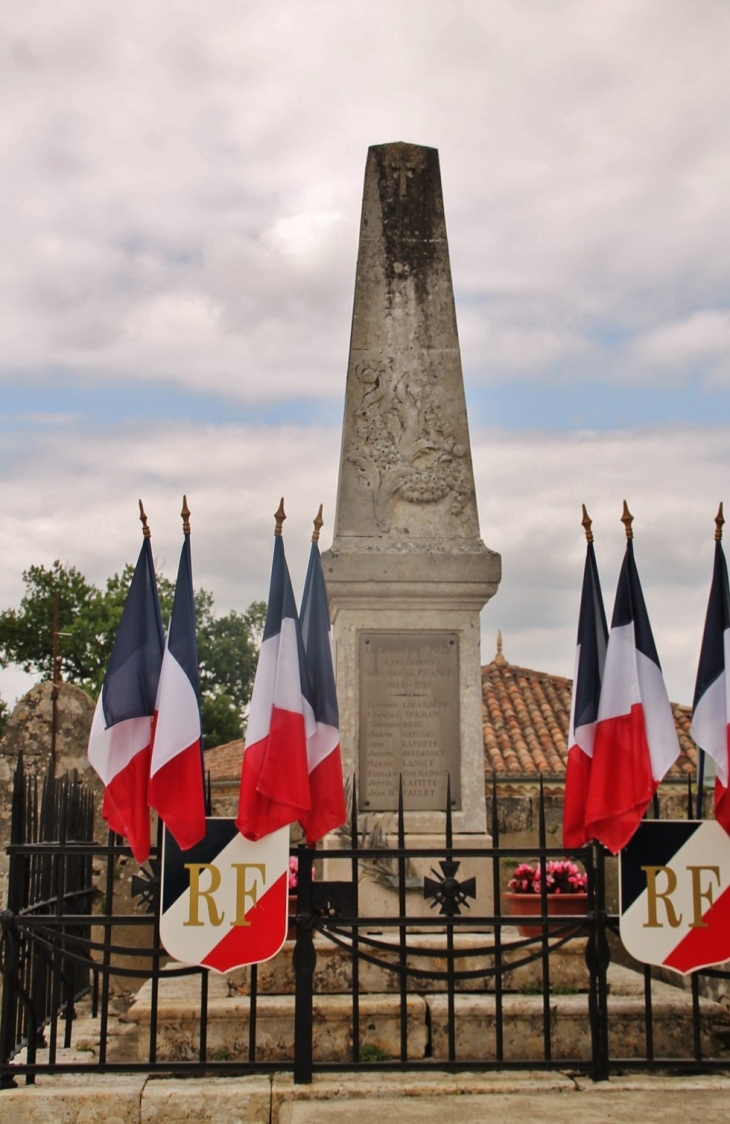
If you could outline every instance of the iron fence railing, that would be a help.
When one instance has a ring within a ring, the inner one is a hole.
[[[18,762],[13,798],[8,903],[1,916],[3,996],[0,1026],[0,1080],[5,1087],[21,1077],[31,1084],[37,1074],[87,1070],[90,1062],[73,1054],[74,1026],[82,1006],[98,1043],[90,1063],[103,1072],[248,1073],[288,1069],[304,1084],[319,1070],[567,1068],[601,1081],[620,1068],[729,1068],[726,1031],[713,1032],[702,992],[702,977],[730,977],[717,969],[693,974],[686,1024],[668,1049],[655,993],[662,986],[646,968],[632,1009],[641,1048],[627,1052],[627,1007],[613,1008],[608,981],[618,918],[607,909],[606,856],[597,844],[571,853],[587,872],[587,912],[557,919],[550,916],[545,864],[567,852],[548,846],[544,799],[540,791],[538,847],[502,846],[499,831],[499,784],[490,792],[492,845],[474,848],[453,834],[448,800],[443,841],[415,847],[406,834],[402,800],[392,836],[376,835],[358,820],[357,796],[352,785],[350,819],[339,850],[321,852],[299,846],[295,939],[282,953],[284,987],[271,989],[272,967],[255,965],[228,981],[222,1001],[220,979],[199,968],[171,963],[159,941],[159,835],[150,862],[130,880],[135,906],[128,906],[130,850],[111,833],[105,845],[94,843],[92,797],[75,776],[35,782]],[[542,867],[540,914],[529,919],[537,934],[521,937],[503,907],[506,876],[515,864],[530,858]],[[331,979],[319,971],[327,956],[339,965],[337,1016],[346,1028],[339,1045],[329,1048]],[[119,1054],[112,1031],[121,1010],[125,1031],[134,1026],[133,1050]],[[566,956],[582,966],[578,984],[565,988],[558,966]],[[388,1047],[373,1048],[371,1028],[377,1017],[390,1020]],[[384,989],[383,1013],[374,1015],[373,972]],[[373,908],[372,882],[381,887],[387,907]],[[340,878],[322,877],[322,867],[337,859]],[[138,997],[130,1012],[124,995]]]

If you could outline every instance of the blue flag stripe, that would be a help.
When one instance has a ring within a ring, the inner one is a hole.
[[[580,653],[576,687],[576,701],[574,717],[575,729],[597,721],[601,685],[606,654],[608,631],[593,544],[588,543],[578,625],[578,641]]]
[[[106,727],[111,726],[128,719],[153,715],[164,648],[164,635],[159,604],[150,539],[144,539],[117,632],[102,689],[102,705]]]
[[[316,721],[339,729],[339,719],[334,674],[332,663],[330,641],[330,621],[326,588],[322,571],[320,554],[317,542],[312,544],[302,603],[302,633],[312,688],[312,703]]]
[[[263,641],[280,634],[282,619],[291,619],[295,621],[297,641],[301,691],[303,696],[312,705],[312,694],[300,624],[284,549],[283,538],[275,535],[274,544],[274,552],[269,591],[269,598],[263,637]]]
[[[730,627],[730,591],[728,585],[728,574],[726,561],[721,541],[716,541],[713,574],[701,649],[693,706],[694,711],[700,699],[711,685],[725,672],[724,634]]]
[[[170,652],[185,672],[193,687],[196,696],[200,701],[200,686],[197,651],[195,615],[190,543],[190,535],[185,535],[181,553],[172,611],[168,643]]]
[[[624,626],[633,622],[636,648],[659,667],[661,667],[651,629],[633,553],[633,540],[629,539],[626,545],[626,551],[619,578],[611,626],[612,628]]]

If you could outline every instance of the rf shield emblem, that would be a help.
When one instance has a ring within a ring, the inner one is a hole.
[[[683,974],[730,959],[730,837],[716,821],[643,821],[620,857],[620,936],[627,951],[640,962],[668,967]]]
[[[237,967],[269,960],[281,949],[287,935],[289,830],[285,827],[256,842],[249,841],[240,834],[233,819],[206,818],[206,837],[191,849],[182,851],[168,831],[164,832],[163,843],[160,934],[162,945],[173,958],[186,964],[203,966],[223,974]]]

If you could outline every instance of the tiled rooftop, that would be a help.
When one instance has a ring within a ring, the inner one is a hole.
[[[240,779],[243,755],[243,740],[239,739],[216,747],[205,752],[205,769],[210,772],[211,781],[232,780]]]
[[[536,671],[509,664],[503,655],[498,641],[498,651],[493,661],[482,669],[482,714],[485,751],[485,773],[507,778],[564,778],[571,702],[572,679]],[[689,707],[672,704],[681,750],[680,756],[668,774],[668,779],[678,779],[696,772],[696,747],[689,734],[691,711]]]
[[[501,653],[501,643],[493,661],[482,669],[482,710],[486,774],[515,780],[536,779],[541,775],[548,779],[564,778],[571,699],[572,679],[510,665]],[[240,777],[244,742],[237,740],[205,752],[205,762],[213,781],[234,780]],[[677,780],[696,771],[696,747],[689,735],[691,712],[689,707],[672,704],[681,750],[680,757],[670,771],[669,778]]]

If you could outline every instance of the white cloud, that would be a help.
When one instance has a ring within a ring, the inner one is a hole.
[[[505,655],[512,663],[571,676],[585,542],[580,520],[584,501],[594,522],[597,555],[609,620],[625,542],[620,516],[624,497],[633,511],[636,558],[671,697],[691,702],[711,571],[715,511],[730,478],[730,432],[718,427],[557,436],[539,432],[516,435],[477,429],[471,436],[483,539],[503,556],[503,577],[499,592],[483,613],[483,660],[492,659],[497,628],[503,630]],[[21,570],[34,563],[50,564],[56,557],[73,564],[98,584],[137,556],[140,540],[136,500],[142,496],[149,518],[155,555],[165,574],[174,580],[181,541],[180,500],[186,491],[192,512],[194,581],[212,591],[220,611],[245,608],[252,600],[267,597],[275,510],[282,494],[286,499],[285,541],[295,592],[301,594],[313,519],[320,501],[326,509],[322,548],[329,546],[333,527],[340,435],[337,428],[152,425],[89,435],[72,425],[64,432],[48,432],[42,443],[19,440],[6,457],[0,481],[0,505],[4,513],[0,544],[4,563],[0,581],[0,607],[16,606],[22,594]],[[0,692],[11,693],[0,676]]]
[[[161,5],[38,1],[18,6],[7,16],[8,56],[0,78],[4,109],[0,132],[0,174],[3,189],[0,354],[7,373],[59,366],[93,379],[153,379],[252,400],[335,394],[349,325],[363,165],[367,145],[401,138],[440,147],[456,287],[475,320],[473,376],[492,379],[554,370],[577,355],[592,355],[590,374],[573,364],[570,378],[625,378],[624,361],[632,357],[630,379],[654,378],[654,363],[637,348],[617,357],[604,353],[603,336],[617,330],[649,340],[667,324],[688,320],[699,307],[725,313],[730,252],[728,35],[730,12],[724,3],[707,2],[701,18],[682,0],[617,0],[585,6],[565,0],[548,5],[414,0],[350,5],[347,16],[332,2],[177,3],[173,14]]]
[[[683,0],[556,0],[551,4],[472,0],[372,0],[343,7],[332,0],[176,3],[28,0],[5,15],[7,50],[0,72],[0,239],[0,375],[38,393],[3,441],[0,605],[18,603],[24,566],[62,557],[100,583],[138,550],[137,496],[144,497],[164,571],[174,577],[180,541],[179,504],[184,490],[192,503],[196,580],[211,589],[223,611],[266,595],[273,511],[282,492],[288,499],[287,547],[300,583],[313,515],[320,500],[333,515],[339,432],[319,428],[155,423],[101,427],[91,436],[77,396],[51,424],[42,374],[67,371],[91,387],[113,382],[138,387],[141,404],[152,382],[247,403],[341,399],[347,355],[366,146],[401,139],[439,147],[467,379],[503,383],[516,397],[532,385],[610,382],[630,387],[727,386],[730,236],[730,86],[727,81],[730,9],[724,0],[706,0],[701,12]],[[728,477],[727,431],[710,427],[571,435],[475,433],[474,450],[485,541],[505,557],[503,587],[484,615],[486,659],[502,626],[509,660],[571,675],[582,556],[581,501],[594,517],[606,600],[610,606],[623,547],[620,506],[625,495],[636,515],[637,559],[672,695],[689,701],[709,579],[712,518]]]
[[[637,340],[636,351],[639,359],[663,369],[694,369],[698,364],[709,367],[712,374],[712,382],[730,377],[730,310],[706,310],[676,321],[661,325]]]

